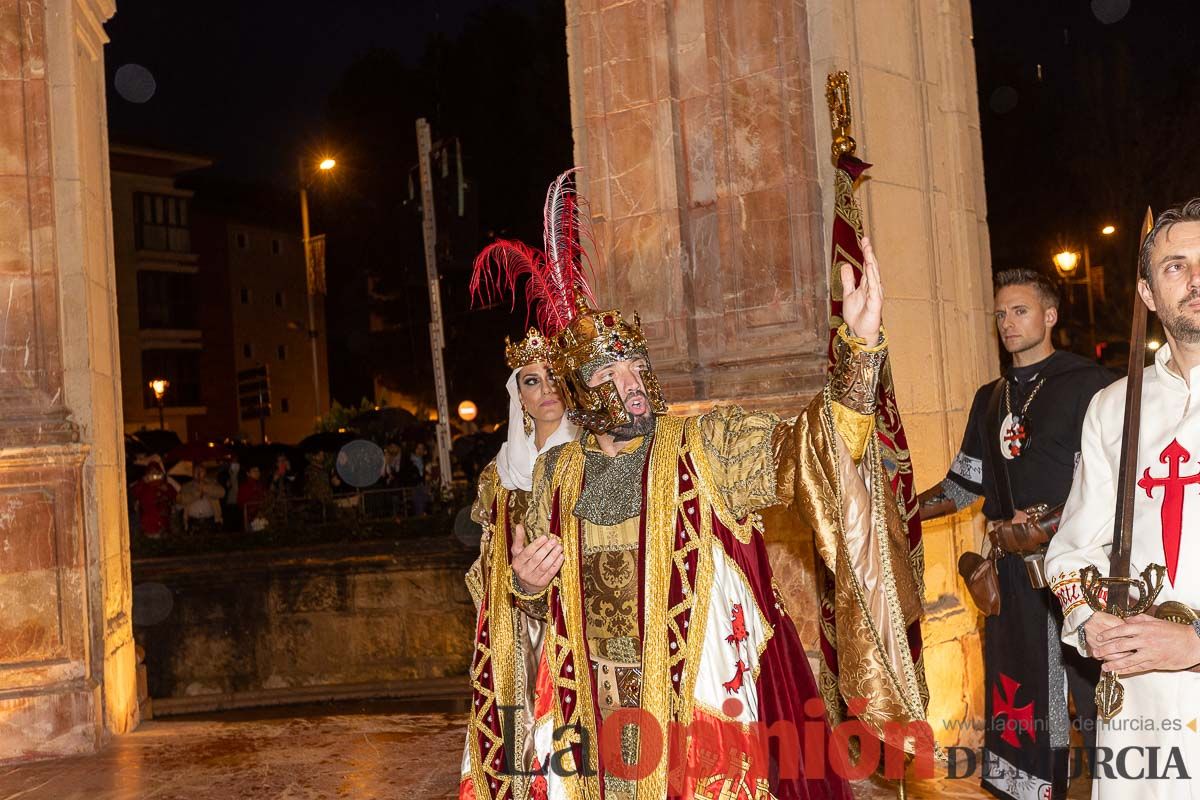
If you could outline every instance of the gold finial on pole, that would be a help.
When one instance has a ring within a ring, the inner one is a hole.
[[[843,70],[827,75],[826,97],[831,116],[832,138],[832,155],[835,162],[841,155],[854,155],[856,148],[856,142],[849,134],[851,122],[851,105],[849,76],[847,71]]]

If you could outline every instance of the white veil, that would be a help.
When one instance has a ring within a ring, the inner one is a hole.
[[[572,441],[578,435],[578,428],[570,422],[564,414],[557,429],[547,440],[540,450],[536,448],[534,433],[525,434],[522,408],[519,398],[519,389],[517,385],[519,367],[511,373],[506,385],[510,400],[509,409],[508,438],[496,458],[496,465],[501,484],[507,489],[530,491],[532,487],[532,472],[537,457],[554,446]]]

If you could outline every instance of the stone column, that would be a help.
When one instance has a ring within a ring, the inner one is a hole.
[[[115,339],[116,324],[108,176],[102,25],[115,11],[113,0],[21,0],[0,4],[0,104],[5,110],[0,128],[0,299],[0,365],[0,647],[0,759],[93,750],[109,732],[124,732],[137,724],[135,655],[130,622],[129,557],[123,469],[122,421]]]
[[[573,123],[581,189],[590,202],[598,255],[593,261],[601,299],[640,311],[658,373],[672,402],[681,404],[720,398],[744,398],[784,409],[810,394],[821,384],[825,349],[823,284],[824,266],[805,6],[752,0],[695,0],[691,2],[572,0],[568,4],[568,44]]]
[[[828,244],[833,186],[825,76],[844,68],[851,73],[855,136],[861,157],[876,164],[858,195],[882,265],[897,392],[921,489],[941,479],[959,442],[974,389],[997,372],[996,344],[990,333],[990,273],[969,2],[955,0],[567,0],[568,47],[576,162],[582,169],[580,187],[591,201],[597,251],[593,259],[602,298],[626,310],[640,309],[657,369],[675,409],[688,412],[725,400],[792,413],[823,383],[828,295]],[[926,528],[926,662],[933,696],[929,714],[939,738],[947,744],[979,742],[978,734],[940,728],[940,720],[981,716],[983,692],[977,614],[954,570],[958,555],[979,540],[969,515]],[[798,613],[802,635],[811,647],[815,627]]]

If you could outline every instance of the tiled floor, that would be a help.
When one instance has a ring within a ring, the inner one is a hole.
[[[130,800],[148,798],[159,800],[294,800],[324,798],[413,798],[433,800],[456,797],[465,719],[460,712],[376,702],[221,714],[208,717],[145,722],[135,733],[117,739],[97,755],[0,767],[0,800]],[[986,797],[975,779],[910,782],[908,796],[915,799]],[[854,785],[858,799],[895,797],[895,784],[868,781]],[[1086,797],[1077,786],[1072,795]]]

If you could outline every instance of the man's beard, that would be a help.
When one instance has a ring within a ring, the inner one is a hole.
[[[1200,343],[1200,323],[1185,310],[1185,306],[1194,301],[1200,297],[1200,290],[1194,289],[1189,292],[1188,296],[1179,302],[1174,310],[1168,313],[1159,312],[1160,321],[1167,332],[1178,342],[1189,344]]]
[[[615,442],[621,442],[630,441],[638,437],[648,435],[654,431],[656,424],[656,416],[650,408],[648,397],[644,392],[638,391],[631,394],[629,398],[641,396],[646,402],[647,410],[643,415],[635,417],[628,423],[612,428],[609,432]]]

